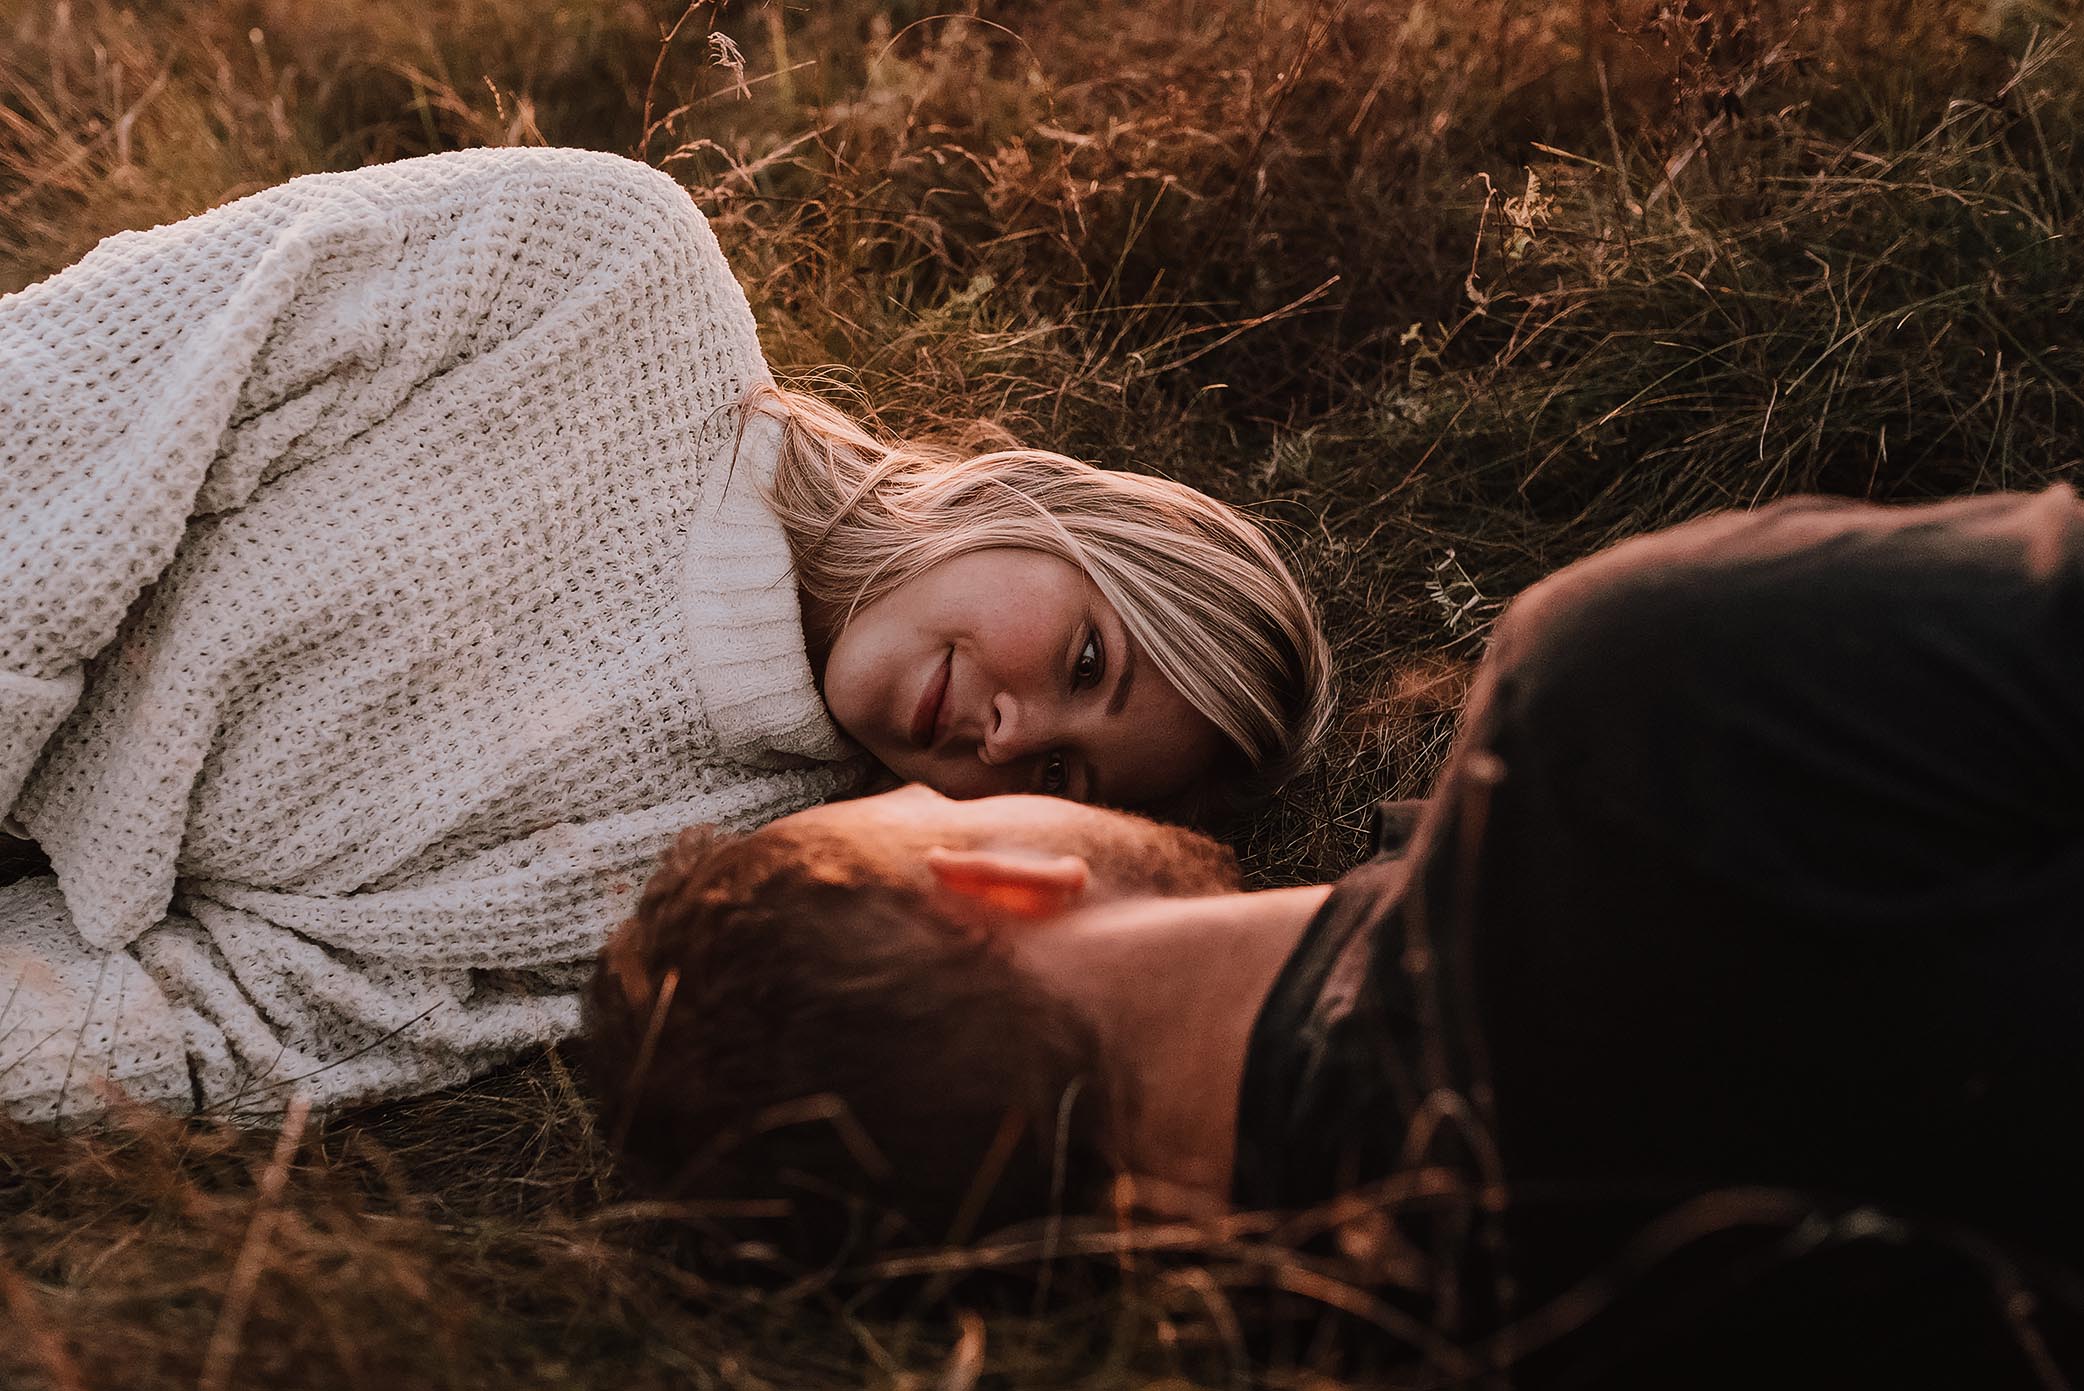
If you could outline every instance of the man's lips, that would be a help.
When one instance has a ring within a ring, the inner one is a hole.
[[[938,728],[952,669],[952,647],[929,679],[915,708],[909,732],[911,741],[916,748],[926,749],[932,746]]]

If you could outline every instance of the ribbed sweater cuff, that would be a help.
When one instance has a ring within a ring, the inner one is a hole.
[[[11,810],[45,743],[76,705],[82,693],[83,679],[80,669],[75,668],[55,678],[36,678],[0,670],[0,814]]]

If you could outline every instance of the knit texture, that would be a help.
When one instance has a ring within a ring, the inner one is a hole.
[[[0,803],[46,850],[56,878],[0,895],[0,1104],[40,1121],[91,1113],[103,1073],[145,1099],[265,1113],[298,1088],[325,1104],[447,1084],[575,1027],[579,975],[676,830],[694,821],[745,827],[832,796],[861,765],[828,719],[809,673],[784,534],[760,495],[778,448],[771,424],[739,432],[735,401],[768,377],[748,307],[704,219],[670,178],[615,156],[564,150],[471,151],[295,181],[175,225],[109,238],[73,268],[0,302]]]

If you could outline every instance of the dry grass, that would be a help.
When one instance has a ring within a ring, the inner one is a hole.
[[[637,153],[679,176],[717,223],[781,371],[818,374],[899,429],[960,429],[979,416],[1103,463],[1159,469],[1261,510],[1281,528],[1323,602],[1345,669],[1347,715],[1333,759],[1259,828],[1248,860],[1266,882],[1333,872],[1353,855],[1367,802],[1424,788],[1490,616],[1535,575],[1631,531],[1800,488],[1902,499],[2077,476],[2083,436],[2084,50],[2047,3],[1571,0],[1057,0],[942,14],[920,3],[678,5],[670,0],[0,1],[0,291],[54,271],[111,231],[178,217],[295,174],[470,144],[548,141]],[[554,1055],[479,1086],[374,1113],[317,1121],[293,1144],[140,1114],[95,1137],[0,1136],[0,1371],[8,1386],[492,1386],[1225,1385],[1287,1373],[1246,1370],[1225,1293],[1267,1262],[1214,1242],[1200,1266],[1115,1256],[1061,1268],[1049,1316],[955,1264],[924,1284],[839,1276],[780,1294],[706,1284],[668,1223],[618,1200],[570,1077]]]

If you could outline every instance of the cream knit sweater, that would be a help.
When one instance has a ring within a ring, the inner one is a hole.
[[[702,217],[670,179],[625,159],[572,150],[465,152],[295,181],[172,226],[111,237],[72,269],[0,302],[0,806],[49,854],[55,875],[0,889],[0,1105],[29,1120],[80,1118],[101,1107],[105,1079],[142,1100],[266,1114],[298,1089],[327,1104],[445,1085],[576,1026],[576,985],[663,846],[688,822],[751,825],[835,794],[860,768],[824,711],[808,671],[785,539],[758,491],[776,456],[772,426],[754,427],[734,451],[737,398],[768,377],[747,305]]]

